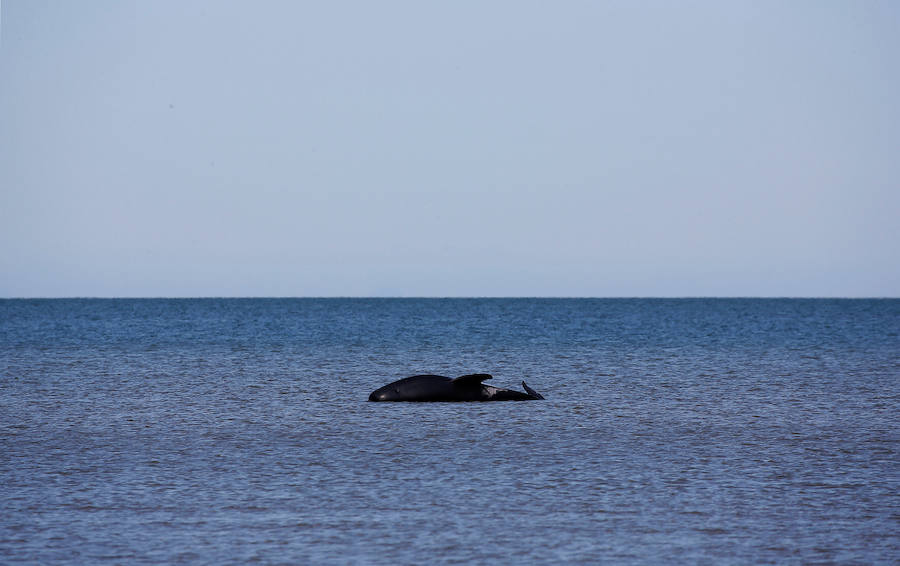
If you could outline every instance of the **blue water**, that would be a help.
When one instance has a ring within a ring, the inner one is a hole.
[[[577,564],[900,564],[900,300],[797,300],[207,299],[203,300],[2,300],[0,313],[0,564],[450,564],[454,563]],[[368,392],[392,380],[418,373],[458,374],[492,372],[492,385],[519,389],[523,378],[547,401],[421,404],[366,402]]]

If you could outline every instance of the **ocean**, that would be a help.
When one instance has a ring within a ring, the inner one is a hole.
[[[740,299],[0,299],[0,564],[900,564],[900,300]],[[368,393],[393,380],[420,373],[492,373],[491,385],[520,390],[524,379],[545,401],[478,403],[371,403]]]

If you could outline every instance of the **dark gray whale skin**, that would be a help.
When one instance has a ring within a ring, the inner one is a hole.
[[[490,374],[470,374],[455,378],[433,375],[416,375],[393,382],[373,391],[369,397],[369,401],[449,402],[474,401],[516,401],[545,399],[522,381],[525,392],[505,389],[484,385],[482,381],[493,378]]]

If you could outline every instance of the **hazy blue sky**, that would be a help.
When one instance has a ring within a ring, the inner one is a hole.
[[[2,0],[0,46],[0,296],[900,296],[900,1],[539,2],[509,1],[396,2],[64,1]]]

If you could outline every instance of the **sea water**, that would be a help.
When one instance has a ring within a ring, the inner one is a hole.
[[[900,559],[900,300],[626,299],[255,299],[107,300],[0,300],[0,564],[450,564],[455,563],[568,564],[897,564]],[[475,372],[493,373],[492,385],[520,390],[523,379],[547,400],[497,403],[370,403],[367,394],[390,381],[422,372],[454,376]]]

